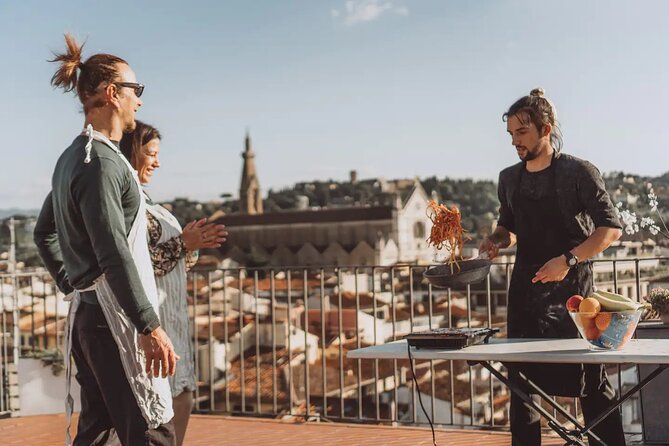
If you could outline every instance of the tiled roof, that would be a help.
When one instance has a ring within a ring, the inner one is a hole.
[[[222,342],[225,338],[225,329],[226,325],[223,316],[212,316],[211,322],[213,337]],[[210,339],[209,330],[209,319],[207,315],[197,317],[197,329],[198,339],[206,343]],[[227,317],[227,334],[229,339],[240,330],[238,329],[239,323],[238,317]]]
[[[339,395],[340,387],[340,371],[339,366],[340,362],[339,349],[338,345],[332,345],[326,348],[326,396]],[[358,386],[357,366],[358,360],[348,359],[347,354],[349,350],[343,346],[342,355],[344,386],[345,392]],[[318,359],[314,364],[309,365],[309,385],[311,397],[323,397],[323,377],[322,358]],[[294,388],[298,399],[304,399],[304,389],[305,367],[303,363],[292,367]],[[361,360],[361,382],[368,384],[375,379],[375,361]],[[393,361],[379,361],[379,379],[393,376]]]
[[[299,211],[288,211],[272,212],[260,214],[232,214],[226,215],[216,220],[216,223],[224,224],[229,227],[253,225],[274,225],[304,223],[318,223],[352,221],[387,220],[392,218],[393,207],[388,206],[381,206],[377,207],[361,207],[339,208]]]
[[[304,282],[302,274],[296,274],[291,277],[290,284],[291,289],[295,294],[299,294],[303,290]],[[271,290],[271,279],[268,277],[258,279],[258,291],[267,291]],[[244,292],[253,292],[255,285],[255,281],[253,277],[242,279],[242,284]],[[275,278],[274,281],[274,286],[276,291],[286,291],[288,288],[288,280]],[[313,278],[307,278],[307,287],[310,289],[320,287],[320,280]],[[239,281],[236,277],[228,283],[228,289],[233,288],[239,288]]]
[[[277,366],[272,368],[273,356],[271,351],[261,350],[260,356],[256,356],[255,348],[247,349],[244,355],[244,393],[247,404],[251,406],[256,404],[256,386],[259,370],[261,403],[268,404],[273,404],[273,376],[275,377],[277,391],[276,396],[278,405],[288,403],[287,385],[284,378],[283,369],[287,366],[288,354],[287,349],[276,349]],[[242,395],[241,364],[241,357],[231,362],[231,366],[227,371],[229,380],[228,389],[231,400],[238,404]],[[215,398],[218,406],[225,401],[225,383],[215,386],[216,392]],[[260,359],[260,367],[256,368],[256,358]],[[200,393],[208,394],[206,390]]]

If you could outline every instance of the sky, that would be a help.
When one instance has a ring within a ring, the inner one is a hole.
[[[302,181],[349,178],[349,170],[357,170],[359,177],[409,178],[429,176],[496,180],[501,169],[518,161],[500,115],[518,98],[540,85],[555,104],[564,136],[564,151],[593,162],[600,170],[656,175],[669,171],[669,133],[665,132],[669,101],[668,2],[661,0],[563,0],[559,2],[524,0],[237,0],[159,0],[72,1],[0,0],[0,129],[3,145],[0,160],[0,207],[38,208],[48,191],[56,159],[83,127],[81,107],[75,95],[51,88],[49,81],[56,67],[46,60],[64,48],[63,32],[70,32],[85,43],[84,58],[101,51],[126,58],[146,88],[138,118],[156,126],[163,134],[160,169],[147,189],[157,201],[181,197],[208,201],[226,193],[238,197],[245,131],[251,133],[262,194]]]

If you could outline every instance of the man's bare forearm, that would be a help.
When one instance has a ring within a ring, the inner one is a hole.
[[[582,243],[570,251],[581,261],[581,262],[593,257],[600,253],[610,246],[614,242],[619,239],[622,234],[621,230],[617,228],[599,227]]]

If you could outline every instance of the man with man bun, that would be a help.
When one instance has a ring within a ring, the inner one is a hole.
[[[65,35],[67,50],[53,59],[59,66],[51,81],[53,86],[68,91],[75,90],[85,113],[84,129],[58,159],[52,179],[52,191],[45,201],[35,229],[35,239],[43,261],[63,292],[71,297],[67,328],[68,402],[68,439],[72,401],[69,395],[69,355],[71,351],[77,367],[77,379],[81,386],[82,406],[74,446],[115,444],[130,445],[175,445],[173,413],[167,375],[173,375],[178,358],[168,337],[161,327],[157,311],[157,293],[146,238],[146,211],[136,174],[119,150],[118,143],[123,133],[134,130],[136,112],[142,104],[140,97],[144,88],[126,61],[111,54],[96,54],[82,61],[82,48],[71,35]]]
[[[517,245],[517,253],[508,295],[508,338],[576,338],[578,332],[565,307],[566,300],[574,294],[589,295],[592,289],[592,265],[588,259],[600,253],[621,236],[621,227],[599,171],[590,163],[561,152],[562,140],[555,108],[542,89],[533,89],[530,94],[517,100],[503,116],[520,162],[502,171],[499,177],[498,190],[500,213],[496,230],[482,241],[480,248],[494,258],[500,249]],[[580,398],[586,423],[604,411],[615,399],[615,392],[608,380],[604,366],[575,364],[508,364],[509,376],[517,381],[520,372],[549,394]],[[541,444],[540,415],[513,394],[511,398],[510,420],[513,446],[532,446]],[[620,414],[617,409],[594,428],[594,433],[608,446],[626,445]],[[589,444],[601,444],[590,437]]]

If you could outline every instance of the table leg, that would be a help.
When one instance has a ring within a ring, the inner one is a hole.
[[[548,425],[559,435],[567,441],[566,445],[572,445],[585,446],[583,439],[587,434],[604,446],[604,442],[590,431],[634,394],[647,385],[669,366],[666,364],[660,365],[645,378],[613,403],[604,411],[593,420],[584,426],[579,423],[558,404],[553,401],[547,394],[520,372],[520,378],[526,384],[539,396],[576,426],[576,430],[568,430],[549,412],[535,402],[529,394],[522,387],[499,372],[487,361],[469,361],[470,365],[478,363],[489,371],[527,404],[548,420]]]
[[[669,367],[666,363],[662,365],[660,365],[645,378],[608,407],[607,409],[584,427],[580,429],[581,434],[587,433],[606,418],[610,414],[615,410],[625,401],[648,384],[660,374],[664,370]]]
[[[546,401],[557,411],[575,425],[576,429],[582,429],[583,425],[573,416],[568,412],[560,405],[554,402],[552,398],[547,394],[538,386],[530,380],[521,372],[518,372],[521,378],[532,390],[536,394]]]
[[[549,412],[540,405],[535,402],[529,394],[519,385],[509,379],[498,371],[487,361],[470,361],[470,363],[479,363],[510,389],[514,393],[523,400],[523,402],[535,410],[548,421],[548,426],[566,441],[566,445],[586,446],[580,429],[574,430],[568,430]],[[522,380],[530,384],[533,389],[539,389],[538,395],[552,406],[562,413],[566,413],[566,411],[551,399],[542,391],[525,377],[521,376]],[[577,423],[577,427],[582,426]],[[602,441],[595,437],[597,441]],[[571,419],[571,415],[567,417]]]

